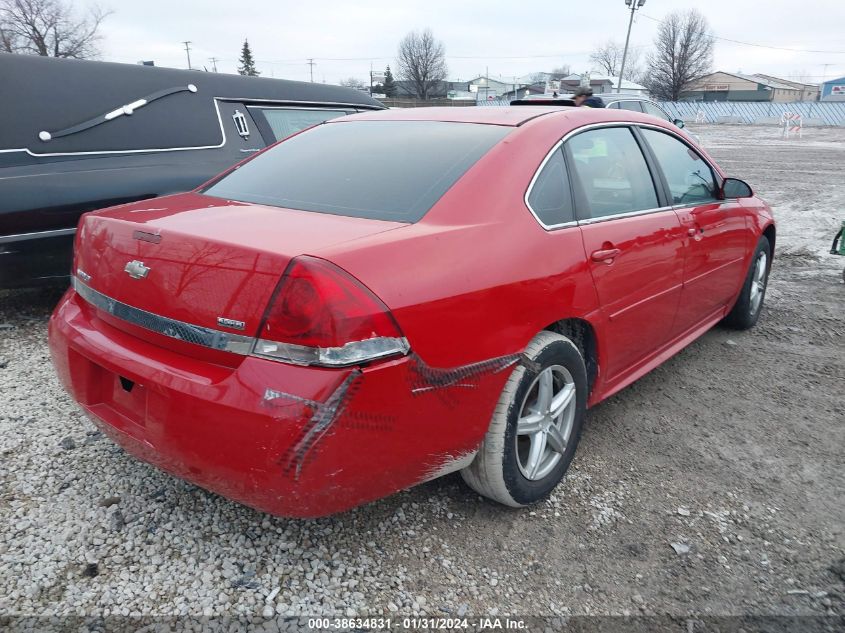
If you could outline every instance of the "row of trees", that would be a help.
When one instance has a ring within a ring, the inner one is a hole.
[[[660,99],[676,101],[687,86],[712,68],[714,39],[706,18],[696,9],[672,12],[660,22],[652,50],[643,62],[640,49],[629,48],[626,59],[623,79],[645,85],[651,94]],[[398,56],[400,78],[409,82],[418,98],[427,99],[433,87],[446,78],[447,70],[443,43],[435,39],[430,30],[408,33],[400,42]],[[591,63],[609,76],[618,77],[624,54],[623,46],[612,40],[596,48],[590,56]],[[554,79],[570,74],[570,66],[565,65],[554,69],[551,74]],[[539,74],[534,78],[538,80],[545,75]]]
[[[76,14],[67,0],[0,0],[0,51],[70,58],[96,57],[99,27],[110,13],[94,4],[85,14]],[[698,10],[672,12],[660,22],[653,47],[644,60],[638,48],[629,48],[625,66],[624,79],[645,85],[653,95],[660,99],[677,100],[684,89],[693,81],[709,71],[712,65],[714,38],[706,19]],[[419,99],[428,99],[434,89],[448,76],[444,44],[429,29],[407,33],[400,41],[397,56],[399,78],[408,82]],[[622,45],[611,40],[597,47],[589,57],[594,67],[611,76],[618,76],[623,56]],[[253,76],[259,75],[249,44],[244,40],[238,67],[239,74]],[[397,90],[389,65],[383,83],[374,87],[374,91],[395,97]],[[341,85],[367,89],[367,84],[354,78],[342,80]],[[555,79],[570,74],[568,65],[555,68],[552,74]]]

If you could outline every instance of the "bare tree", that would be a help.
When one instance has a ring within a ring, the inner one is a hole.
[[[368,84],[363,81],[353,77],[350,77],[346,79],[342,79],[339,83],[340,86],[348,87],[356,89],[363,89],[368,88]]]
[[[613,77],[618,77],[624,51],[623,46],[613,40],[609,40],[592,52],[589,58],[596,68],[606,75]],[[629,46],[624,71],[624,79],[639,83],[643,77],[640,50]]]
[[[103,20],[111,13],[93,5],[83,17],[76,16],[71,3],[64,0],[0,0],[0,49],[7,52],[80,59],[98,56],[97,43],[101,38],[98,32]]]
[[[805,69],[802,69],[795,72],[789,76],[793,81],[804,84],[810,84],[812,78],[809,72]]]
[[[677,11],[669,14],[660,23],[655,41],[655,50],[649,56],[648,64],[649,68],[646,85],[651,93],[659,99],[677,101],[682,93],[694,80],[707,73],[712,66],[714,39],[706,19],[698,10],[693,9],[686,11]]]
[[[398,54],[398,66],[400,78],[412,83],[416,96],[420,99],[427,99],[435,86],[447,77],[447,68],[445,60],[445,50],[441,41],[435,39],[430,29],[426,29],[420,33],[415,31],[408,33],[400,42]]]
[[[552,79],[560,79],[570,75],[572,70],[568,64],[563,64],[553,69],[550,74]]]

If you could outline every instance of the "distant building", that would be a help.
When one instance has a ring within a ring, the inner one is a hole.
[[[504,100],[510,100],[527,98],[533,95],[541,95],[546,94],[547,84],[543,81],[528,85],[522,85],[522,86],[504,93],[500,98]]]
[[[840,78],[827,81],[822,84],[821,95],[821,99],[825,101],[845,101],[845,77],[840,77]]]
[[[429,93],[429,99],[443,99],[447,98],[459,100],[494,100],[517,87],[521,84],[509,83],[485,77],[478,77],[468,81],[442,81],[437,83]],[[396,98],[405,99],[416,99],[416,92],[413,82],[404,80],[395,81],[397,92]]]
[[[820,87],[816,84],[808,84],[784,79],[756,72],[753,76],[783,84],[793,87],[800,91],[798,101],[818,101],[820,93]]]
[[[620,78],[589,73],[589,85],[592,89],[594,94],[612,93],[617,91],[617,85]],[[563,78],[559,80],[560,86],[560,95],[570,94],[582,84],[582,75],[576,73]],[[623,80],[621,92],[625,93],[645,96],[649,95],[646,87],[628,80]]]
[[[794,82],[786,83],[782,80],[771,79],[761,75],[748,75],[718,71],[704,76],[692,83],[689,88],[681,93],[681,101],[737,101],[790,102],[801,101],[805,93],[804,84],[798,84]]]

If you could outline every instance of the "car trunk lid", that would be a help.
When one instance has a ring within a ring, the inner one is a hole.
[[[261,319],[280,278],[291,259],[300,254],[318,255],[321,249],[407,225],[401,223],[339,216],[229,201],[192,193],[145,201],[86,215],[80,227],[76,258],[76,278],[101,295],[156,316],[210,329],[251,337],[257,333]],[[135,328],[110,317],[109,322],[137,334]]]

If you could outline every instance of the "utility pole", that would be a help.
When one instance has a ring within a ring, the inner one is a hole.
[[[192,69],[190,55],[190,47],[191,41],[186,41],[182,42],[185,46],[186,53],[187,57],[188,69]]]
[[[208,60],[212,63],[213,67],[213,72],[217,73],[218,71],[216,63],[219,59],[215,57],[212,57]]]
[[[621,66],[619,76],[619,80],[617,88],[617,93],[621,93],[624,69],[628,50],[631,31],[634,14],[636,10],[644,5],[646,0],[625,0],[625,4],[630,8],[631,13],[627,33]]]
[[[313,58],[309,58],[307,63],[310,67],[310,80],[312,84],[314,80],[313,77],[313,68],[315,64],[315,63]]]

